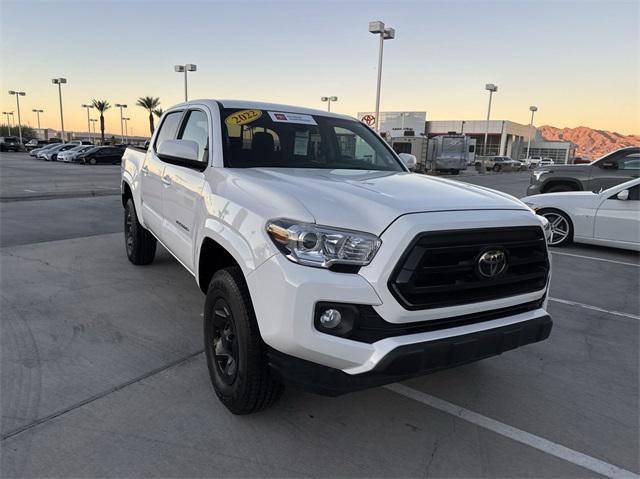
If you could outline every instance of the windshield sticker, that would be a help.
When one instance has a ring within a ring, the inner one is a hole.
[[[230,126],[235,125],[242,125],[250,123],[256,120],[261,117],[263,111],[255,109],[250,110],[244,110],[236,112],[230,115],[225,119],[225,123]]]
[[[268,111],[269,115],[274,122],[295,123],[300,124],[313,125],[317,125],[317,124],[311,115],[292,113],[276,112]]]
[[[296,131],[295,135],[294,146],[294,155],[299,156],[308,156],[309,132],[307,131]]]

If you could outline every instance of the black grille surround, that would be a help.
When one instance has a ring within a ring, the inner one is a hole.
[[[539,291],[545,288],[549,273],[548,253],[542,228],[535,226],[437,231],[420,233],[412,241],[400,259],[388,282],[389,291],[406,310],[417,310],[455,306],[499,299]],[[506,254],[507,268],[503,273],[491,278],[483,277],[478,270],[478,259],[485,251],[500,250]]]

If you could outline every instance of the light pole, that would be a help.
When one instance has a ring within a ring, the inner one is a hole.
[[[128,107],[127,106],[126,104],[120,104],[116,103],[115,106],[120,108],[120,113],[121,133],[121,141],[124,145],[124,138],[123,119],[123,109]]]
[[[92,143],[95,142],[96,135],[95,130],[95,125],[98,120],[96,119],[90,119],[90,121],[93,127],[93,134]]]
[[[90,109],[93,109],[94,107],[93,105],[87,104],[82,104],[82,107],[87,109],[87,118],[88,132],[89,136],[91,136],[90,119]]]
[[[61,85],[67,83],[66,78],[52,78],[52,83],[58,85],[59,93],[60,116],[61,118],[61,137],[62,143],[65,143],[65,133],[64,128],[63,111],[62,94]]]
[[[480,172],[485,174],[486,170],[486,160],[487,148],[489,125],[490,115],[492,99],[492,94],[498,90],[498,86],[494,84],[486,84],[484,88],[490,92],[487,115],[485,134],[484,138],[483,151],[483,160],[481,164]]]
[[[17,108],[18,118],[18,125],[20,144],[22,144],[22,136],[21,123],[20,112],[19,97],[22,96],[26,96],[25,92],[9,90],[9,94],[11,95],[15,95],[16,97]]]
[[[330,112],[331,110],[331,102],[334,101],[332,102],[338,101],[338,97],[336,96],[332,96],[328,97],[324,96],[322,98],[321,96],[321,101],[329,103],[328,104],[328,110],[326,111]]]
[[[127,123],[130,119],[129,117],[125,117],[123,118],[124,124],[124,130],[125,134],[127,137],[127,142],[129,141],[128,136],[128,123]]]
[[[38,130],[39,129],[41,129],[40,122],[40,113],[44,112],[44,110],[40,109],[33,109],[32,112],[36,113],[37,117]]]
[[[184,72],[184,80],[185,98],[185,102],[188,101],[187,77],[187,72],[191,71],[192,72],[198,71],[197,70],[197,65],[193,64],[187,64],[183,65],[175,65],[174,67],[174,71],[180,73]]]
[[[395,38],[395,29],[389,27],[385,27],[385,24],[381,21],[374,21],[369,23],[369,32],[373,34],[380,34],[379,48],[378,69],[377,83],[375,117],[375,122],[376,130],[379,131],[380,96],[381,86],[382,68],[383,52],[384,40]]]
[[[11,136],[11,125],[10,116],[13,117],[13,111],[9,112],[4,111],[3,114],[6,115],[7,119],[8,131],[9,136]]]
[[[531,139],[531,127],[533,127],[533,123],[534,115],[538,108],[535,106],[530,106],[529,109],[531,111],[531,115],[530,128],[528,141],[526,158],[529,158]]]

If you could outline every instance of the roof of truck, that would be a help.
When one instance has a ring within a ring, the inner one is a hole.
[[[213,107],[217,101],[225,108],[258,109],[312,115],[319,115],[352,120],[355,119],[351,116],[315,109],[288,105],[246,100],[222,99],[195,99],[175,105],[172,108],[194,104],[208,104]]]

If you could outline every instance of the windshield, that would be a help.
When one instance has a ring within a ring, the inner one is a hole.
[[[221,109],[225,166],[235,168],[268,167],[375,170],[380,171],[405,171],[382,140],[360,122],[323,116],[254,109],[249,110]]]

